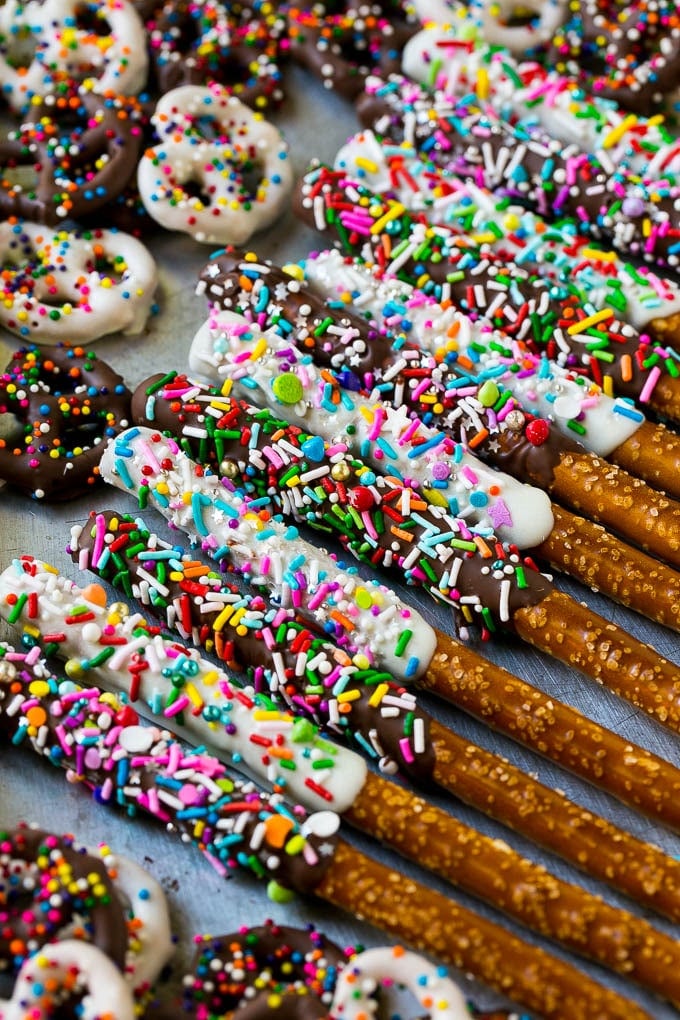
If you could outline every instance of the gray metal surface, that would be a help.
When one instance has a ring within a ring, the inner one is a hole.
[[[285,906],[268,902],[264,886],[237,876],[226,883],[198,853],[180,844],[148,821],[129,820],[95,804],[81,787],[67,785],[61,772],[38,761],[26,751],[0,747],[0,826],[7,827],[22,819],[76,834],[83,841],[107,840],[113,849],[127,854],[148,866],[167,891],[178,938],[178,962],[188,956],[190,935],[199,932],[221,933],[271,917],[290,923],[314,922],[343,943],[381,944],[381,933],[351,917],[341,916],[322,903],[299,900]],[[97,344],[96,351],[120,370],[132,388],[154,370],[186,369],[186,356],[192,336],[205,317],[204,301],[194,296],[195,276],[211,251],[184,237],[165,235],[149,241],[161,271],[160,308],[144,337],[107,339]],[[608,692],[517,642],[500,638],[480,651],[628,738],[638,742],[678,763],[680,742]],[[71,524],[84,520],[89,510],[114,505],[123,509],[136,509],[124,496],[99,489],[95,496],[52,507],[29,501],[6,488],[0,491],[1,566],[6,566],[14,555],[29,553],[43,558],[77,579],[77,573],[65,551]],[[289,72],[290,89],[285,110],[274,118],[286,131],[296,172],[302,172],[313,156],[331,160],[337,147],[357,128],[351,108],[300,72]],[[680,837],[632,813],[597,791],[433,699],[425,699],[432,712],[473,740],[501,753],[555,787],[674,854],[680,853]],[[559,581],[561,586],[653,645],[661,653],[680,663],[679,637],[571,583]],[[259,254],[280,261],[299,258],[320,245],[316,236],[298,224],[289,212],[274,230],[255,238],[252,246]],[[490,821],[444,797],[432,797],[481,829],[506,840],[522,852],[617,902],[614,896]],[[669,1020],[678,1013],[625,983],[586,966],[598,978],[641,1002],[660,1020]],[[451,628],[448,613],[411,588],[403,593],[443,630]],[[405,874],[425,875],[368,840],[356,839],[367,851],[398,864]],[[0,340],[2,360],[19,344],[6,334]],[[476,989],[477,1000],[486,1005],[499,1002],[491,992]],[[451,891],[450,895],[466,902],[465,897]],[[481,913],[497,916],[480,905]]]

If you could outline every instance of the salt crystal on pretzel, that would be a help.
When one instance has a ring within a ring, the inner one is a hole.
[[[53,230],[29,222],[11,219],[0,223],[0,258],[3,268],[0,277],[0,321],[9,330],[24,339],[50,346],[65,342],[87,344],[109,333],[142,333],[152,308],[158,277],[155,261],[143,244],[129,234],[105,229],[86,231]]]

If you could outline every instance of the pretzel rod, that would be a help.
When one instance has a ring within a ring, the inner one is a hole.
[[[647,803],[652,812],[660,812],[665,794],[658,763],[625,741],[611,740],[601,727],[477,655],[440,632],[433,632],[433,651],[426,657],[421,654],[418,669],[412,668],[402,646],[400,656],[391,652],[390,642],[380,642],[387,623],[394,619],[388,612],[372,646],[364,642],[358,602],[366,602],[366,588],[349,588],[346,574],[342,582],[345,594],[354,593],[357,603],[344,599],[342,618],[331,610],[330,616],[315,596],[329,581],[318,579],[320,568],[328,579],[333,577],[328,559],[320,566],[320,549],[307,549],[306,556],[298,543],[283,560],[297,560],[296,581],[278,575],[281,551],[266,533],[267,550],[258,548],[258,543],[244,547],[242,533],[237,542],[232,526],[224,522],[223,511],[210,513],[207,501],[201,500],[203,519],[196,518],[184,496],[171,507],[168,495],[178,483],[167,465],[163,479],[142,472],[133,460],[107,472],[107,479],[125,490],[141,485],[139,492],[145,505],[150,497],[157,508],[175,527],[192,535],[206,552],[219,559],[228,553],[256,584],[265,584],[284,606],[292,604],[306,616],[311,615],[320,628],[335,633],[343,647],[357,651],[357,639],[368,661],[388,670],[402,682],[407,676],[416,677],[429,689],[510,736],[597,783],[606,782],[610,791],[620,790],[624,799],[632,794],[636,803]],[[172,444],[174,464],[184,474],[176,491],[188,493],[196,484],[183,454]],[[218,482],[215,476],[200,475],[208,484],[201,494],[197,488],[193,506]],[[641,764],[635,774],[640,788],[629,792],[631,760]],[[430,626],[422,619],[413,624],[423,641]],[[311,573],[300,572],[305,563],[311,565]],[[139,472],[136,483],[130,473],[133,468]],[[402,632],[411,641],[410,627]],[[254,522],[254,527],[264,531],[262,523]],[[676,789],[675,779],[668,788]],[[117,471],[126,475],[123,482]],[[293,541],[288,532],[286,542]]]
[[[311,719],[331,735],[349,741],[375,761],[383,772],[399,770],[427,790],[434,781],[460,798],[610,884],[630,866],[643,877],[638,886],[635,875],[633,885],[647,906],[664,898],[664,890],[656,884],[650,897],[649,872],[678,871],[678,905],[659,908],[674,920],[680,919],[680,865],[652,848],[640,846],[631,836],[535,781],[503,759],[476,746],[433,720],[413,695],[398,686],[386,672],[359,668],[335,646],[314,633],[302,622],[259,596],[246,595],[225,584],[221,574],[148,532],[140,521],[110,511],[96,515],[89,525],[73,528],[70,554],[81,570],[90,569],[103,579],[111,581],[155,615],[160,622],[246,675],[256,689],[264,689],[292,714]],[[102,552],[95,560],[95,547]],[[105,554],[114,545],[115,554]]]
[[[569,217],[579,230],[588,232],[597,239],[603,238],[616,249],[635,254],[666,268],[677,268],[677,244],[680,231],[674,204],[678,194],[677,178],[664,172],[662,181],[641,179],[601,149],[596,152],[574,145],[568,145],[536,121],[509,122],[490,105],[469,96],[460,101],[435,97],[436,117],[430,129],[422,127],[423,138],[414,138],[418,145],[425,145],[430,158],[492,191],[501,191],[547,217]]]
[[[441,428],[451,439],[473,449],[479,457],[522,481],[528,482],[614,529],[656,555],[680,566],[680,506],[600,459],[522,409],[529,401],[528,394],[520,405],[499,387],[500,378],[485,374],[475,386],[459,364],[448,364],[442,351],[438,328],[427,331],[433,342],[424,345],[385,322],[394,319],[395,300],[386,299],[377,329],[342,303],[340,312],[333,306],[347,294],[341,283],[353,272],[337,265],[337,258],[320,256],[312,261],[314,277],[326,289],[331,305],[296,277],[271,264],[259,262],[254,254],[226,251],[213,258],[201,275],[207,297],[214,296],[216,307],[235,311],[263,330],[274,329],[286,343],[292,342],[321,368],[331,369],[341,388],[371,396],[398,410],[404,407],[411,419]],[[362,308],[370,291],[370,281],[355,290]],[[411,320],[411,334],[417,333]]]
[[[358,558],[375,565],[382,562],[402,568],[409,584],[424,584],[436,598],[451,604],[457,621],[465,628],[475,617],[487,633],[512,620],[513,605],[539,599],[549,586],[546,579],[537,577],[533,559],[520,566],[516,577],[510,564],[517,561],[516,548],[504,549],[485,531],[471,530],[431,499],[432,489],[405,491],[401,481],[375,474],[355,455],[272,414],[226,396],[223,388],[206,386],[184,376],[168,374],[143,381],[136,390],[133,402],[133,419],[140,424],[161,429],[176,440],[189,456],[206,464],[262,507],[274,506],[277,512],[332,534]],[[586,521],[578,540],[583,554],[572,556],[571,544],[561,547],[555,535],[539,546],[553,562],[563,561],[576,576],[648,615],[652,605],[656,614],[671,625],[677,616],[680,594],[680,575],[606,534]],[[506,564],[502,587],[490,580],[489,563],[493,546]],[[582,519],[561,512],[560,536],[566,527],[576,532]],[[649,577],[657,577],[664,584],[649,605]],[[247,452],[243,450],[242,435],[249,436]],[[612,562],[602,563],[605,547]],[[272,486],[278,486],[279,495],[272,495]],[[279,453],[279,438],[284,447]]]
[[[604,265],[595,266],[596,293],[610,296],[625,319],[639,327],[657,316],[677,312],[677,286],[654,272],[625,260],[627,255],[650,251],[649,239],[660,227],[642,216],[646,202],[659,202],[659,195],[649,199],[649,179],[641,185],[606,152],[584,155],[573,146],[561,146],[555,135],[533,121],[527,125],[511,123],[469,94],[464,100],[430,90],[396,74],[385,80],[372,76],[356,107],[362,125],[376,132],[384,149],[382,160],[375,158],[379,144],[363,137],[350,139],[337,155],[335,165],[351,170],[355,153],[361,158],[368,144],[372,151],[360,165],[367,184],[376,191],[375,181],[384,175],[379,162],[389,163],[388,180],[397,190],[396,196],[411,209],[423,209],[431,220],[445,222],[460,230],[462,221],[470,222],[475,205],[468,210],[447,201],[451,189],[455,191],[464,176],[473,187],[492,194],[506,209],[519,200],[527,234],[504,230],[503,221],[496,223],[491,245],[495,251],[509,242],[524,263],[543,275],[558,279],[567,291],[575,294],[592,258],[590,245],[611,244],[611,232],[596,225],[594,233],[584,219],[586,212],[603,224],[608,223],[603,211],[616,190],[618,206],[623,208],[616,227],[621,237],[625,233],[629,246],[615,245],[622,253],[605,252],[610,272],[609,284],[597,280]],[[560,256],[552,271],[543,260],[545,230]],[[544,177],[538,190],[536,174],[547,165],[555,171],[549,185]],[[515,154],[510,166],[501,146],[515,145]],[[586,267],[580,262],[578,248],[586,249]],[[575,278],[567,275],[569,263],[578,267]],[[665,260],[648,257],[649,262],[662,267]],[[545,223],[545,219],[557,219],[556,230]],[[677,268],[677,257],[671,256],[671,268]],[[428,193],[419,192],[419,185],[424,185]],[[552,201],[561,202],[559,209],[552,206]],[[559,187],[568,180],[571,188]],[[652,210],[649,217],[660,219]],[[640,307],[640,298],[649,305]]]
[[[658,423],[648,422],[625,401],[615,400],[592,384],[586,392],[574,374],[551,361],[548,367],[544,354],[539,360],[519,343],[508,345],[495,339],[491,347],[489,334],[479,330],[447,300],[441,301],[424,291],[394,277],[378,275],[370,264],[341,256],[337,251],[325,251],[307,259],[304,265],[305,279],[331,303],[338,301],[341,292],[344,307],[350,294],[365,317],[370,315],[377,328],[392,332],[401,346],[405,338],[444,362],[452,372],[457,366],[470,387],[483,387],[488,371],[503,391],[509,390],[527,417],[526,403],[538,408],[567,440],[567,449],[574,449],[574,435],[595,455],[602,457],[674,497],[680,497],[680,440],[677,434]],[[474,342],[472,364],[465,363],[470,343]],[[516,359],[521,361],[521,374],[511,370]],[[442,346],[441,336],[454,336]],[[478,416],[486,412],[474,403]]]
[[[673,729],[677,729],[680,719],[676,702],[680,683],[677,666],[658,656],[654,650],[626,634],[566,596],[558,598],[555,592],[549,600],[534,602],[531,628],[524,617],[518,628],[514,624],[514,614],[504,600],[510,588],[501,586],[502,603],[501,616],[526,638],[531,634],[531,643],[569,665],[579,664],[581,670]],[[203,374],[217,376],[231,374],[236,380],[247,378],[246,392],[251,392],[253,382],[258,388],[259,398],[285,414],[289,421],[296,418],[303,429],[323,430],[333,444],[341,434],[349,447],[354,442],[353,423],[348,430],[341,423],[344,415],[350,415],[346,404],[333,404],[327,398],[331,387],[326,379],[319,387],[312,366],[290,347],[284,364],[274,353],[279,343],[277,336],[259,337],[252,328],[246,333],[236,324],[236,336],[231,328],[239,318],[231,313],[223,313],[219,324],[224,327],[213,347],[205,331],[200,334],[190,355],[191,361],[203,365]],[[433,557],[429,562],[432,575],[425,571],[412,577],[436,596],[455,594],[446,563]],[[296,405],[279,402],[271,381],[283,367],[299,384]],[[592,644],[584,644],[578,656],[562,647],[556,633],[569,632],[576,639],[593,640]],[[104,477],[112,479],[115,444],[105,451],[101,466]],[[549,605],[557,615],[553,620],[540,610]],[[385,567],[398,565],[386,557],[382,562]],[[156,474],[153,465],[145,464],[148,474]],[[229,316],[231,325],[226,325],[223,316]],[[129,463],[120,467],[124,471],[129,469]],[[485,619],[484,608],[480,606],[481,616]],[[139,484],[131,483],[134,492]]]
[[[476,261],[449,227],[434,226],[408,213],[402,203],[379,197],[343,172],[318,165],[306,174],[298,191],[295,208],[301,219],[321,232],[330,233],[345,255],[359,256],[377,266],[380,275],[387,273],[459,305],[463,312],[524,343],[531,352],[557,362],[620,397],[632,398],[643,406],[678,420],[680,416],[680,383],[676,351],[650,343],[629,324],[621,322],[611,307],[602,318],[567,290],[557,294],[539,275],[485,251]]]
[[[492,838],[486,837],[404,788],[369,772],[358,755],[319,736],[311,724],[278,710],[268,697],[249,688],[234,688],[229,676],[200,655],[150,632],[135,614],[119,622],[119,607],[89,603],[74,584],[31,557],[25,557],[0,575],[4,615],[40,641],[58,632],[65,640],[51,640],[72,678],[94,676],[108,689],[135,693],[142,712],[175,718],[189,737],[197,738],[216,754],[240,762],[277,789],[286,790],[308,808],[326,807],[416,862],[538,932],[639,982],[671,1000],[680,1000],[680,944],[627,912],[614,909],[575,885],[560,880]],[[15,612],[25,593],[27,611]],[[650,967],[650,952],[663,961]],[[488,874],[501,877],[490,889]],[[519,893],[531,887],[529,898]]]
[[[579,579],[594,591],[599,591],[623,605],[630,607],[648,618],[675,630],[680,630],[680,604],[676,598],[680,575],[657,560],[617,540],[600,526],[587,519],[564,510],[553,503],[554,526],[548,538],[534,550],[538,557],[557,569],[562,570]]]
[[[83,688],[38,671],[40,695],[35,694],[35,647],[30,653],[10,653],[0,689],[6,704],[0,699],[0,726],[8,731],[12,743],[26,745],[92,788],[98,803],[122,806],[130,815],[147,814],[194,847],[225,877],[238,868],[269,881],[272,894],[290,887],[346,909],[489,984],[493,988],[546,1017],[562,1017],[566,1008],[575,1019],[650,1020],[644,1010],[606,989],[539,947],[534,947],[420,883],[370,859],[337,837],[337,816],[328,810],[309,815],[301,806],[288,806],[279,793],[269,794],[231,774],[227,767],[209,753],[182,745],[166,729],[141,724],[134,709],[94,687]],[[60,708],[61,728],[53,723],[57,713],[46,711],[50,705]],[[354,887],[349,891],[343,888],[346,881]]]
[[[534,124],[558,139],[566,151],[592,153],[608,167],[620,169],[622,179],[639,178],[653,198],[655,184],[663,190],[676,187],[680,151],[676,131],[657,114],[647,117],[634,114],[615,102],[584,91],[581,84],[533,60],[517,60],[504,46],[488,45],[469,18],[457,13],[455,18],[446,18],[446,24],[429,24],[406,44],[402,56],[402,70],[411,79],[448,96],[470,99],[511,123],[517,123],[529,130]],[[596,230],[602,225],[596,217],[593,223],[584,223],[588,228]],[[587,206],[579,218],[586,220]],[[599,197],[595,186],[592,195]]]
[[[578,230],[578,226],[568,220],[548,221],[520,204],[513,204],[507,195],[500,196],[470,180],[461,180],[450,167],[442,168],[429,154],[433,128],[432,111],[446,101],[411,82],[392,75],[388,81],[372,76],[357,111],[367,130],[350,137],[335,156],[335,166],[376,193],[400,201],[410,213],[425,217],[433,225],[444,226],[455,234],[457,244],[478,260],[489,251],[538,274],[565,296],[572,295],[586,308],[607,309],[642,334],[648,333],[678,350],[680,344],[677,316],[680,311],[680,287],[671,277],[661,276],[650,267],[635,265]],[[423,147],[405,138],[405,120],[410,117],[415,123],[408,136],[424,134]]]

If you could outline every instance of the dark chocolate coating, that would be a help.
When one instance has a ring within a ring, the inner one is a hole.
[[[5,859],[0,877],[3,923],[0,929],[0,972],[16,973],[24,959],[63,936],[70,938],[72,925],[82,928],[83,936],[100,949],[123,971],[128,943],[127,912],[102,860],[78,846],[71,835],[57,836],[40,829],[21,824],[17,829],[0,833]],[[45,908],[58,893],[60,905],[48,912]],[[93,880],[90,876],[95,876],[99,891],[93,892]],[[85,883],[74,890],[72,882]]]
[[[680,81],[680,30],[678,20],[678,4],[671,0],[591,0],[578,0],[569,4],[569,18],[555,34],[546,60],[560,73],[575,77],[594,95],[619,104],[623,110],[631,110],[646,116],[662,105],[668,93],[675,89]]]
[[[0,212],[6,217],[15,216],[53,226],[61,225],[68,219],[78,219],[112,202],[128,183],[135,172],[142,145],[142,112],[136,100],[127,97],[105,96],[81,89],[74,95],[47,98],[31,105],[24,122],[0,136]],[[15,188],[17,173],[20,178],[24,168],[33,169],[34,181]]]
[[[176,395],[188,381],[182,377],[159,388],[160,375],[142,382],[133,395],[133,421],[172,434],[195,459],[227,478],[228,483],[254,499],[268,498],[270,509],[335,535],[356,557],[374,565],[398,570],[407,583],[423,585],[434,596],[450,603],[455,612],[461,607],[460,598],[471,599],[495,621],[502,620],[505,582],[509,582],[507,626],[512,626],[512,616],[519,608],[538,604],[554,588],[548,579],[531,568],[523,571],[521,581],[516,572],[519,559],[504,553],[499,560],[461,549],[449,533],[457,528],[451,516],[418,500],[418,512],[406,517],[399,512],[400,485],[376,475],[370,486],[363,481],[364,464],[348,453],[315,483],[314,496],[310,496],[305,482],[292,480],[291,464],[296,464],[298,480],[321,462],[306,451],[317,441],[302,429],[275,418],[273,414],[233,400],[220,421],[205,413],[206,401],[183,401]],[[267,458],[265,471],[254,466],[258,449],[269,446],[273,434],[285,431],[287,460],[277,467]],[[220,389],[191,381],[192,393],[215,398],[223,408],[225,401]],[[417,560],[412,568],[400,567],[404,559],[423,540],[433,551]],[[366,542],[368,531],[361,514],[372,517],[375,531],[371,542]],[[442,534],[441,544],[433,544],[428,536]],[[445,582],[446,576],[455,576],[455,589]],[[283,498],[294,488],[297,500]],[[296,447],[301,451],[297,457],[290,447]],[[184,426],[194,426],[190,436]],[[195,436],[196,426],[204,435]],[[256,421],[260,430],[251,428]]]
[[[33,345],[16,351],[0,377],[0,415],[13,414],[23,433],[14,447],[10,440],[0,442],[0,477],[19,490],[36,498],[57,501],[70,499],[87,490],[98,477],[98,467],[104,442],[129,425],[131,395],[121,376],[91,350],[60,345],[45,350]]]
[[[153,12],[146,24],[149,39],[151,59],[159,90],[162,94],[182,85],[192,84],[205,86],[215,81],[226,87],[243,102],[256,109],[281,102],[283,98],[281,74],[279,67],[279,40],[284,31],[285,21],[283,15],[267,17],[249,10],[239,14],[231,10],[231,5],[214,4],[208,0],[168,0]]]
[[[164,572],[158,588],[148,591],[149,578],[158,571],[159,563],[145,556],[151,536],[136,518],[106,510],[101,516],[107,524],[107,541],[115,542],[116,554],[101,567],[91,566],[100,577],[111,582],[131,596],[144,589],[140,585],[142,568],[147,592],[142,602],[158,619],[167,624],[186,614],[191,620],[191,637],[231,668],[245,674],[256,689],[271,694],[295,713],[311,720],[334,736],[358,743],[363,754],[367,747],[379,748],[383,757],[397,764],[400,771],[426,787],[432,780],[436,758],[429,736],[430,718],[411,695],[407,704],[403,702],[404,689],[387,674],[371,667],[359,670],[323,635],[290,613],[284,622],[270,627],[269,620],[280,616],[279,610],[261,595],[249,599],[246,627],[226,623],[213,626],[222,613],[223,603],[214,603],[215,609],[205,612],[211,593],[238,592],[220,573],[206,566],[202,578],[175,580]],[[342,694],[355,694],[335,720],[332,716],[333,691],[323,682],[329,675],[339,677],[339,667],[344,671]],[[406,757],[399,743],[418,719],[423,724],[424,746],[423,752]],[[84,525],[75,548],[69,549],[75,563],[82,549],[93,550],[95,530]],[[394,698],[393,714],[383,712],[383,705],[370,703],[379,684],[388,685],[388,694]],[[305,669],[299,672],[300,655],[305,658]],[[239,603],[243,605],[249,596],[242,595]],[[109,525],[113,519],[117,523],[113,531]]]
[[[288,42],[291,57],[310,71],[323,82],[324,86],[350,99],[354,99],[362,90],[367,76],[377,71],[387,74],[400,70],[402,48],[420,26],[404,17],[398,5],[391,3],[376,3],[357,6],[351,3],[314,4],[313,9],[293,7],[288,14]]]
[[[308,929],[291,928],[267,921],[264,925],[217,937],[206,936],[195,939],[197,950],[191,970],[185,979],[185,990],[182,1003],[184,1014],[220,1016],[234,1011],[240,1020],[258,1020],[269,1017],[282,1017],[300,1020],[314,1020],[327,1016],[338,971],[346,961],[346,954],[334,943],[310,925]]]

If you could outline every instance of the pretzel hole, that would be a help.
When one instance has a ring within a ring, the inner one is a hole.
[[[36,30],[29,24],[24,25],[15,21],[11,32],[4,33],[3,44],[1,49],[3,58],[9,66],[15,70],[26,70],[34,61],[38,47],[38,41],[36,37]]]
[[[521,3],[510,4],[502,8],[497,19],[497,23],[503,27],[515,28],[535,26],[539,24],[541,17],[541,11]]]
[[[113,34],[111,25],[106,16],[106,5],[97,3],[81,3],[76,5],[74,13],[76,31],[86,35],[95,35],[101,38],[107,38]]]
[[[1,186],[4,191],[17,191],[31,195],[36,191],[39,180],[38,174],[33,163],[21,163],[11,160],[2,168],[2,177]]]

